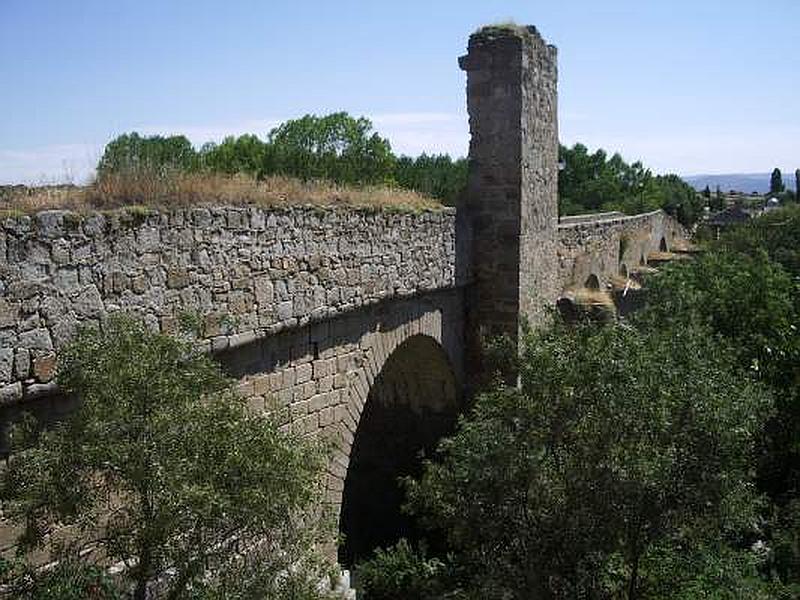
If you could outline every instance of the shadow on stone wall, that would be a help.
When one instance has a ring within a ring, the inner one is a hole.
[[[431,456],[441,438],[454,431],[460,404],[455,377],[441,347],[428,336],[413,336],[394,351],[373,385],[359,424],[350,456],[350,462],[344,489],[340,526],[345,541],[339,550],[339,562],[348,568],[371,555],[375,548],[389,546],[403,537],[412,540],[419,539],[420,533],[414,519],[403,513],[404,492],[399,477],[420,475],[422,455]]]

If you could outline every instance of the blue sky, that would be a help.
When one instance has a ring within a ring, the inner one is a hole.
[[[559,46],[561,142],[607,148],[662,172],[691,173],[764,172],[776,166],[790,172],[800,165],[800,0],[550,0],[505,1],[439,0],[390,2],[343,0],[277,2],[272,0],[0,0],[0,183],[82,180],[89,175],[106,142],[121,132],[184,133],[197,143],[247,131],[263,135],[277,122],[311,112],[319,114],[339,110],[370,117],[398,152],[466,154],[468,139],[463,73],[457,68],[457,57],[464,53],[469,33],[482,24],[510,19],[536,25],[548,41]]]

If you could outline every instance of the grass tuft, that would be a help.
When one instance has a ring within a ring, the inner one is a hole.
[[[601,308],[614,311],[615,307],[611,294],[607,291],[588,288],[580,288],[575,291],[575,303],[580,306]]]
[[[512,19],[507,20],[501,21],[482,26],[476,32],[477,34],[490,35],[506,35],[510,34],[515,35],[524,35],[529,32],[528,27],[517,23]]]

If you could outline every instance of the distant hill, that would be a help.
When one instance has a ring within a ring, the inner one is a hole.
[[[702,191],[707,185],[713,192],[718,185],[721,190],[726,192],[732,190],[747,193],[756,192],[760,194],[769,193],[770,173],[760,173],[758,174],[729,174],[684,176],[683,179],[697,190]],[[795,189],[795,182],[794,171],[790,173],[783,173],[784,182],[787,188]]]

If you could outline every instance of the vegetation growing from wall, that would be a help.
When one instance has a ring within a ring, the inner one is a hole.
[[[147,332],[141,324],[125,319],[110,319],[101,330],[85,329],[62,355],[58,380],[63,389],[81,399],[79,409],[67,420],[46,431],[32,426],[13,432],[14,453],[0,477],[0,495],[4,515],[22,525],[17,548],[23,558],[32,550],[46,550],[61,566],[54,569],[6,568],[6,582],[18,597],[42,598],[41,590],[85,584],[99,588],[96,597],[116,597],[99,591],[113,583],[137,600],[148,597],[148,587],[155,583],[165,598],[317,598],[326,569],[314,550],[330,536],[316,502],[326,457],[321,448],[297,436],[280,432],[268,417],[250,414],[210,356],[194,352],[186,342]],[[113,582],[100,578],[92,565],[124,567]]]

